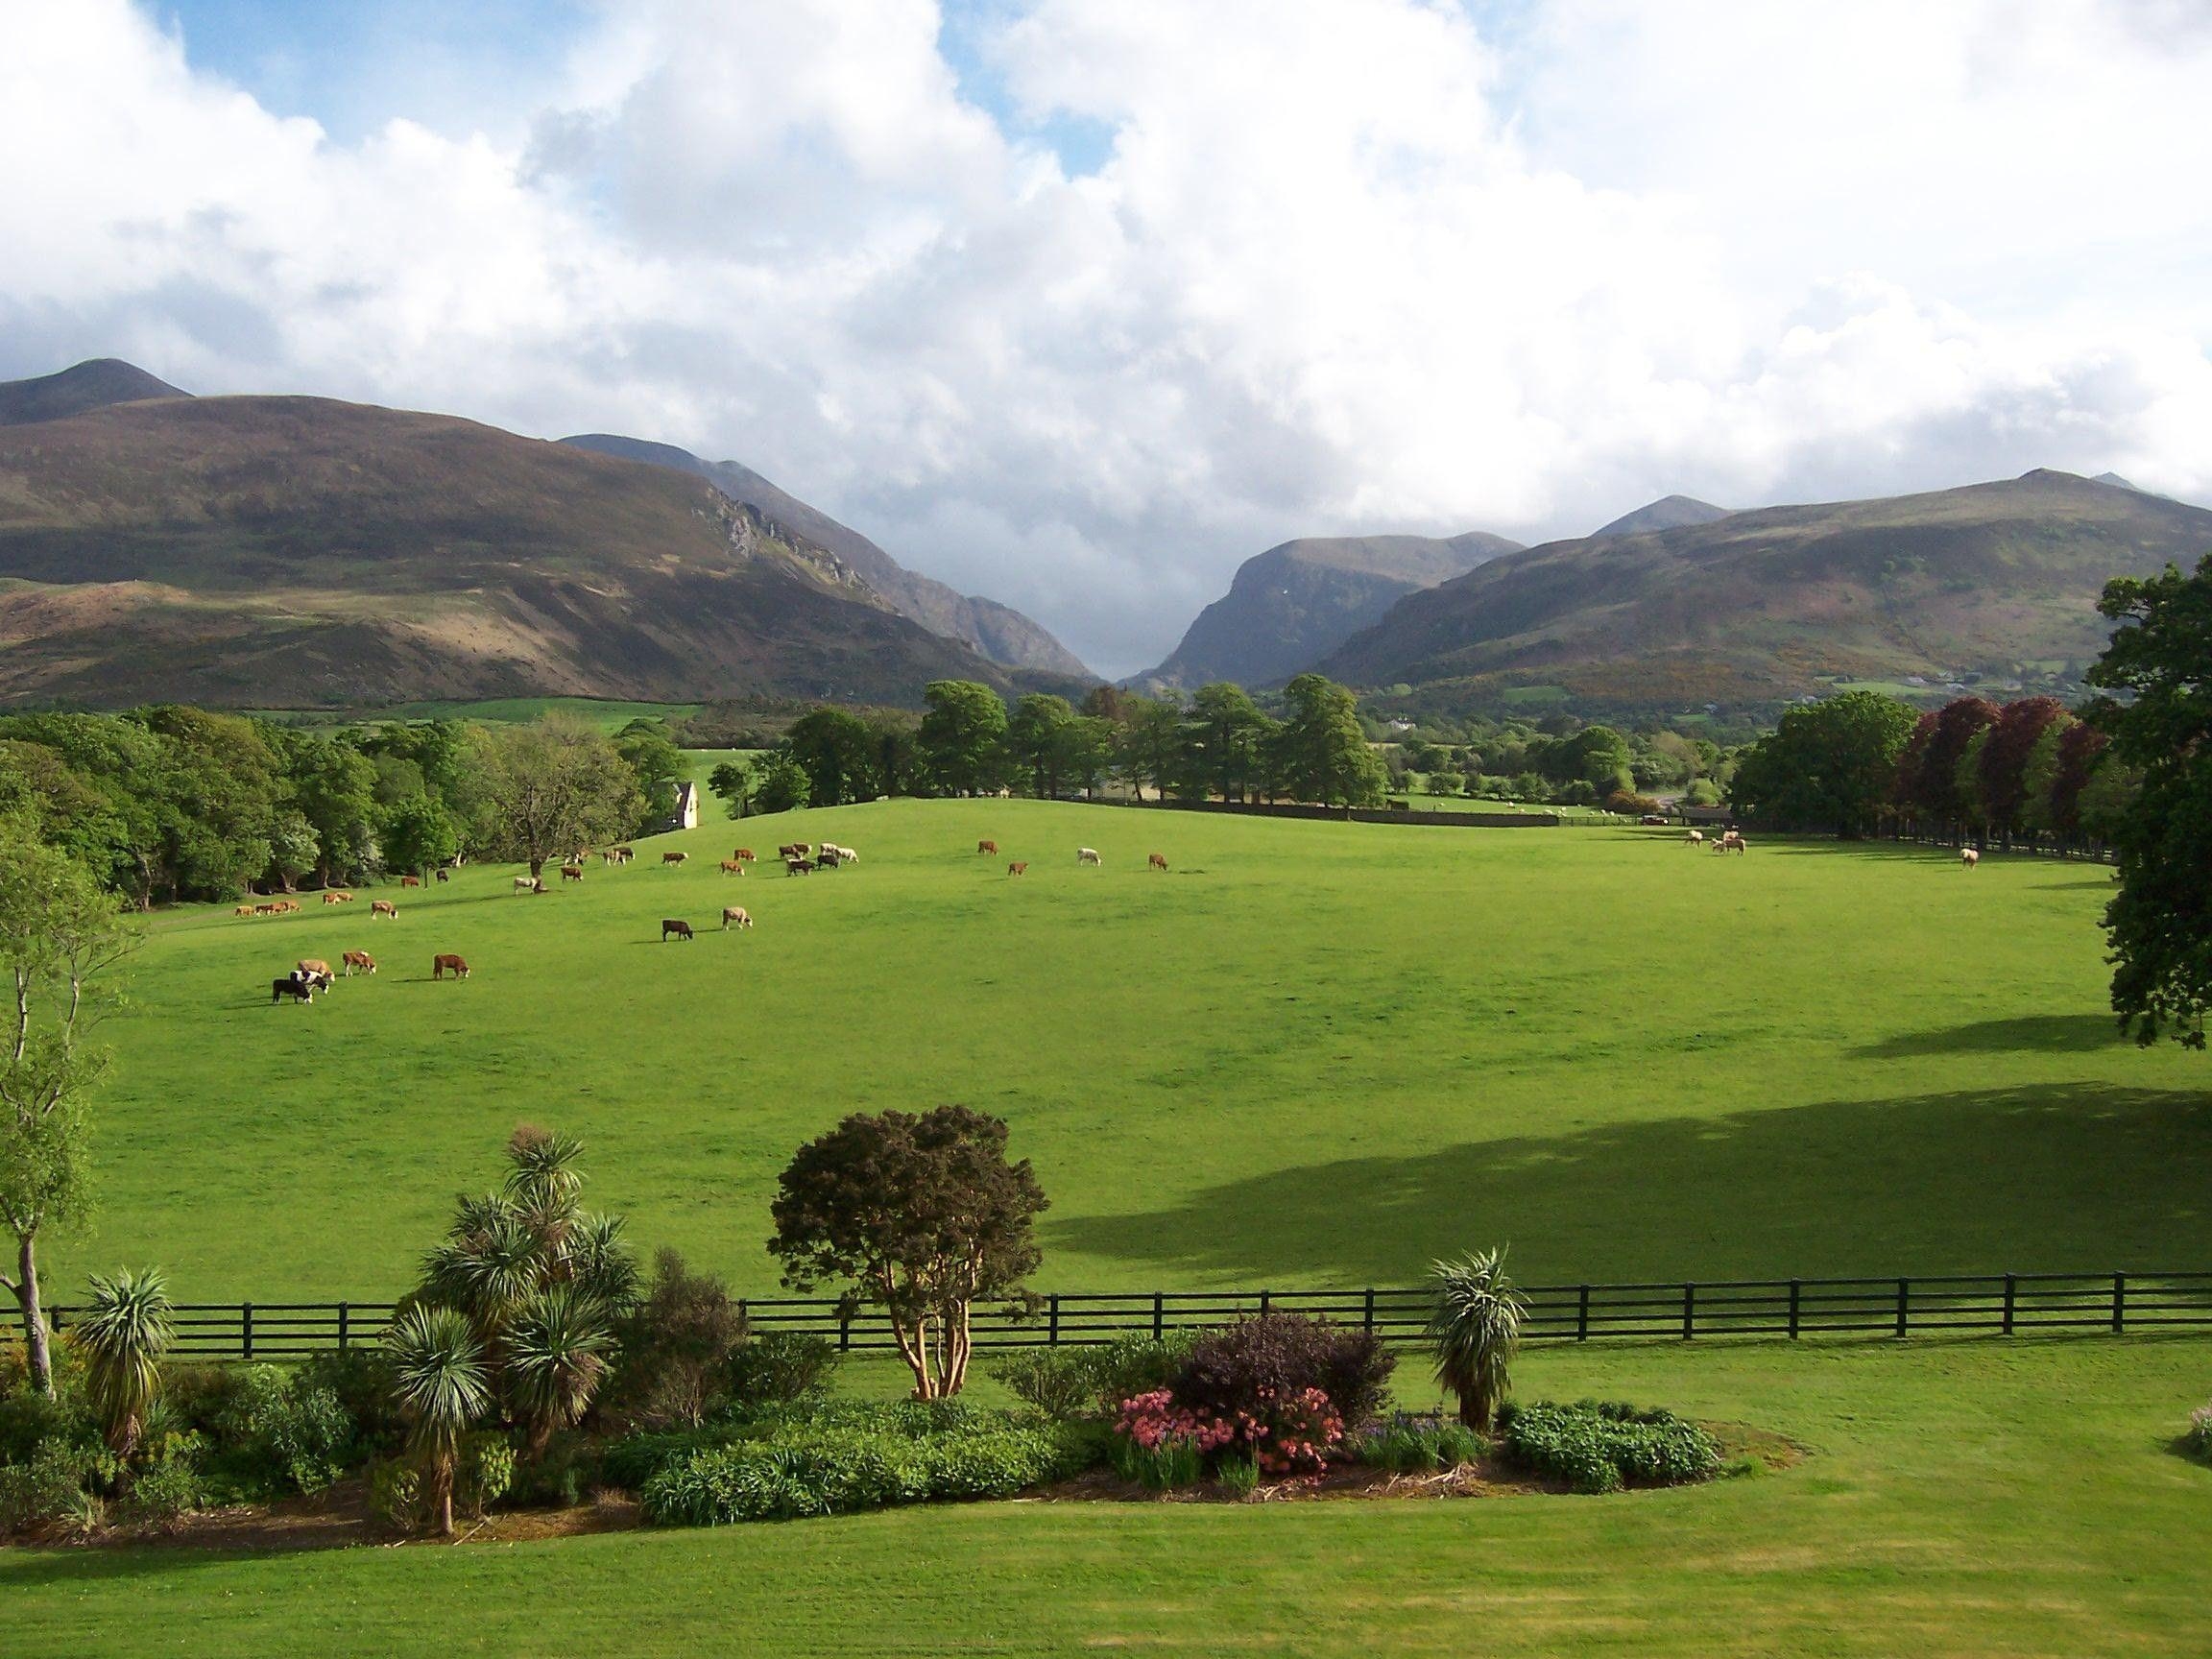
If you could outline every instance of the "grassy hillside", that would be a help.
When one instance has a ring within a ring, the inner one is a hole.
[[[674,1242],[748,1291],[776,1283],[762,1246],[774,1179],[796,1146],[850,1111],[960,1101],[1006,1116],[1051,1199],[1041,1285],[1064,1289],[1407,1282],[1437,1253],[1502,1240],[1532,1281],[2176,1267],[2212,1247],[2212,1109],[2201,1057],[2120,1042],[2105,1008],[2101,868],[1993,856],[1971,875],[1939,854],[1776,842],[1726,860],[1635,829],[1470,830],[1271,821],[1020,802],[892,802],[709,827],[641,845],[638,864],[540,898],[512,897],[507,870],[472,867],[373,923],[365,905],[247,922],[205,908],[157,917],[101,1111],[104,1214],[97,1237],[60,1250],[59,1272],[153,1261],[189,1296],[371,1298],[402,1287],[450,1201],[521,1118],[574,1130],[589,1142],[594,1201],[628,1212],[643,1243]],[[796,837],[859,847],[861,865],[805,878],[717,875],[717,858]],[[385,968],[308,1009],[268,1005],[272,974],[365,947]],[[467,954],[469,982],[430,982],[433,951]],[[661,917],[691,919],[696,943],[658,943]],[[751,908],[751,933],[714,930],[727,902]],[[1104,869],[1076,869],[1078,844],[1101,850]],[[664,872],[658,852],[680,846],[692,863]]]
[[[1407,598],[1321,665],[1330,674],[1358,685],[1416,685],[1469,705],[1497,704],[1513,685],[1561,685],[1583,709],[1676,709],[1710,702],[1772,705],[1843,680],[1950,680],[1962,675],[2068,691],[2109,635],[2094,602],[2112,575],[2153,571],[2170,560],[2190,565],[2212,548],[2212,512],[2062,473],[2037,470],[2019,479],[1914,496],[1736,513],[1701,525],[1547,544],[1487,563],[1468,575]]]
[[[689,472],[707,479],[730,497],[752,506],[799,536],[844,560],[897,609],[933,633],[962,640],[1000,665],[1081,680],[1093,679],[1091,671],[1046,629],[1019,612],[989,599],[963,595],[945,584],[902,566],[876,543],[735,461],[709,462],[676,446],[613,435],[592,434],[565,438],[565,444]]]
[[[230,397],[130,403],[0,433],[0,701],[73,700],[109,707],[166,697],[228,706],[328,707],[410,701],[561,695],[671,702],[746,693],[911,702],[926,680],[949,673],[1007,684],[1003,671],[898,614],[830,557],[694,478],[444,417],[298,397]]]
[[[637,1531],[538,1544],[245,1554],[156,1550],[0,1551],[11,1653],[31,1659],[148,1652],[232,1656],[424,1652],[812,1655],[1281,1652],[1301,1655],[1627,1654],[1719,1659],[1767,1655],[2188,1656],[2212,1649],[2212,1604],[2201,1539],[2212,1471],[2176,1455],[2171,1441],[2212,1373],[2212,1341],[2093,1338],[1826,1346],[1674,1344],[1528,1354],[1516,1371],[1525,1394],[1665,1400],[1704,1418],[1751,1422],[1795,1438],[1810,1455],[1791,1470],[1696,1487],[1608,1497],[1252,1504],[1023,1503],[927,1508],[709,1531]]]
[[[1316,663],[1353,635],[1380,618],[1404,595],[1458,575],[1521,544],[1486,533],[1473,532],[1448,539],[1402,536],[1299,540],[1283,544],[1245,562],[1235,574],[1229,593],[1201,612],[1170,657],[1141,680],[1188,688],[1223,679],[1257,687],[1280,683]]]

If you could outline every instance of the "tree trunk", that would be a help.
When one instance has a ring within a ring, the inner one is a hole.
[[[450,1460],[439,1459],[433,1464],[432,1477],[434,1491],[433,1498],[441,1536],[451,1538],[454,1532],[452,1500],[455,1471]]]
[[[50,1398],[53,1394],[50,1338],[41,1305],[36,1256],[36,1235],[28,1235],[19,1238],[18,1276],[14,1286],[22,1320],[32,1386]]]

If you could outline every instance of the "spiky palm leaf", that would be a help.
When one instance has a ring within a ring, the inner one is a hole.
[[[505,1204],[479,1214],[467,1230],[457,1226],[453,1234],[424,1258],[425,1289],[432,1299],[451,1305],[465,1312],[487,1336],[502,1330],[516,1309],[545,1281],[549,1266],[544,1244],[522,1215]]]
[[[425,1465],[444,1533],[451,1534],[451,1493],[461,1437],[491,1407],[492,1400],[483,1349],[468,1317],[457,1309],[420,1305],[404,1310],[386,1336],[385,1351],[391,1362],[397,1401],[409,1425],[409,1444]]]
[[[565,1263],[568,1278],[584,1293],[599,1303],[609,1313],[619,1315],[635,1306],[638,1298],[639,1269],[636,1257],[624,1238],[624,1221],[618,1216],[586,1213],[568,1238]]]
[[[94,1274],[90,1279],[91,1308],[70,1330],[70,1339],[85,1358],[86,1391],[100,1418],[110,1448],[120,1456],[128,1456],[136,1444],[146,1414],[159,1389],[159,1361],[173,1338],[171,1309],[161,1275],[151,1269],[136,1275],[123,1270],[110,1279]]]
[[[1470,1255],[1456,1262],[1437,1261],[1431,1266],[1433,1302],[1426,1334],[1434,1354],[1436,1381],[1458,1395],[1462,1422],[1479,1431],[1487,1431],[1496,1407],[1509,1389],[1509,1369],[1527,1310],[1526,1302],[1503,1270],[1504,1250],[1501,1248]]]
[[[584,1149],[580,1139],[525,1125],[517,1127],[507,1147],[511,1167],[505,1183],[506,1192],[526,1208],[574,1204],[582,1190],[583,1177],[577,1166]]]
[[[605,1306],[573,1284],[560,1284],[539,1292],[517,1313],[507,1333],[503,1363],[512,1404],[527,1431],[533,1455],[541,1454],[554,1431],[573,1425],[589,1406],[607,1373],[614,1345]]]

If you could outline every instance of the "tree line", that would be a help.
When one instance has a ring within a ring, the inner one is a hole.
[[[1351,691],[1314,673],[1289,681],[1272,710],[1238,685],[1225,682],[1200,687],[1187,702],[1099,685],[1078,706],[1058,695],[1032,692],[1009,706],[990,685],[961,680],[930,683],[919,719],[825,707],[802,716],[766,757],[716,766],[709,781],[733,817],[896,796],[974,796],[1010,790],[1046,799],[1096,794],[1110,783],[1136,793],[1234,802],[1284,801],[1349,806],[1379,805],[1389,781],[1384,762],[1368,741]]]
[[[661,727],[641,720],[611,737],[560,714],[524,725],[493,726],[456,720],[362,724],[324,733],[237,714],[163,704],[118,714],[53,712],[0,716],[0,818],[18,821],[136,905],[364,881],[387,871],[419,873],[462,855],[527,860],[533,869],[586,843],[640,833],[669,814],[687,763]]]

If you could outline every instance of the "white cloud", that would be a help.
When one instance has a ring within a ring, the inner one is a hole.
[[[2212,490],[2212,302],[2200,282],[2212,252],[2212,131],[2195,118],[2212,35],[2160,0],[1777,7],[1751,0],[1552,0],[1508,36],[1486,37],[1457,6],[1415,0],[1046,0],[971,20],[1015,109],[1000,120],[963,94],[929,0],[643,0],[617,6],[539,93],[526,143],[395,121],[347,145],[208,78],[125,0],[0,2],[0,372],[31,373],[108,351],[201,390],[309,390],[461,412],[536,433],[621,429],[747,461],[944,578],[1028,609],[1105,669],[1155,661],[1240,559],[1290,534],[1390,528],[1571,533],[1671,489],[1740,503],[1940,485],[2048,464],[2120,470],[2181,493]],[[1026,133],[1072,117],[1112,131],[1104,164],[1074,180]],[[499,133],[529,97],[501,85]]]

